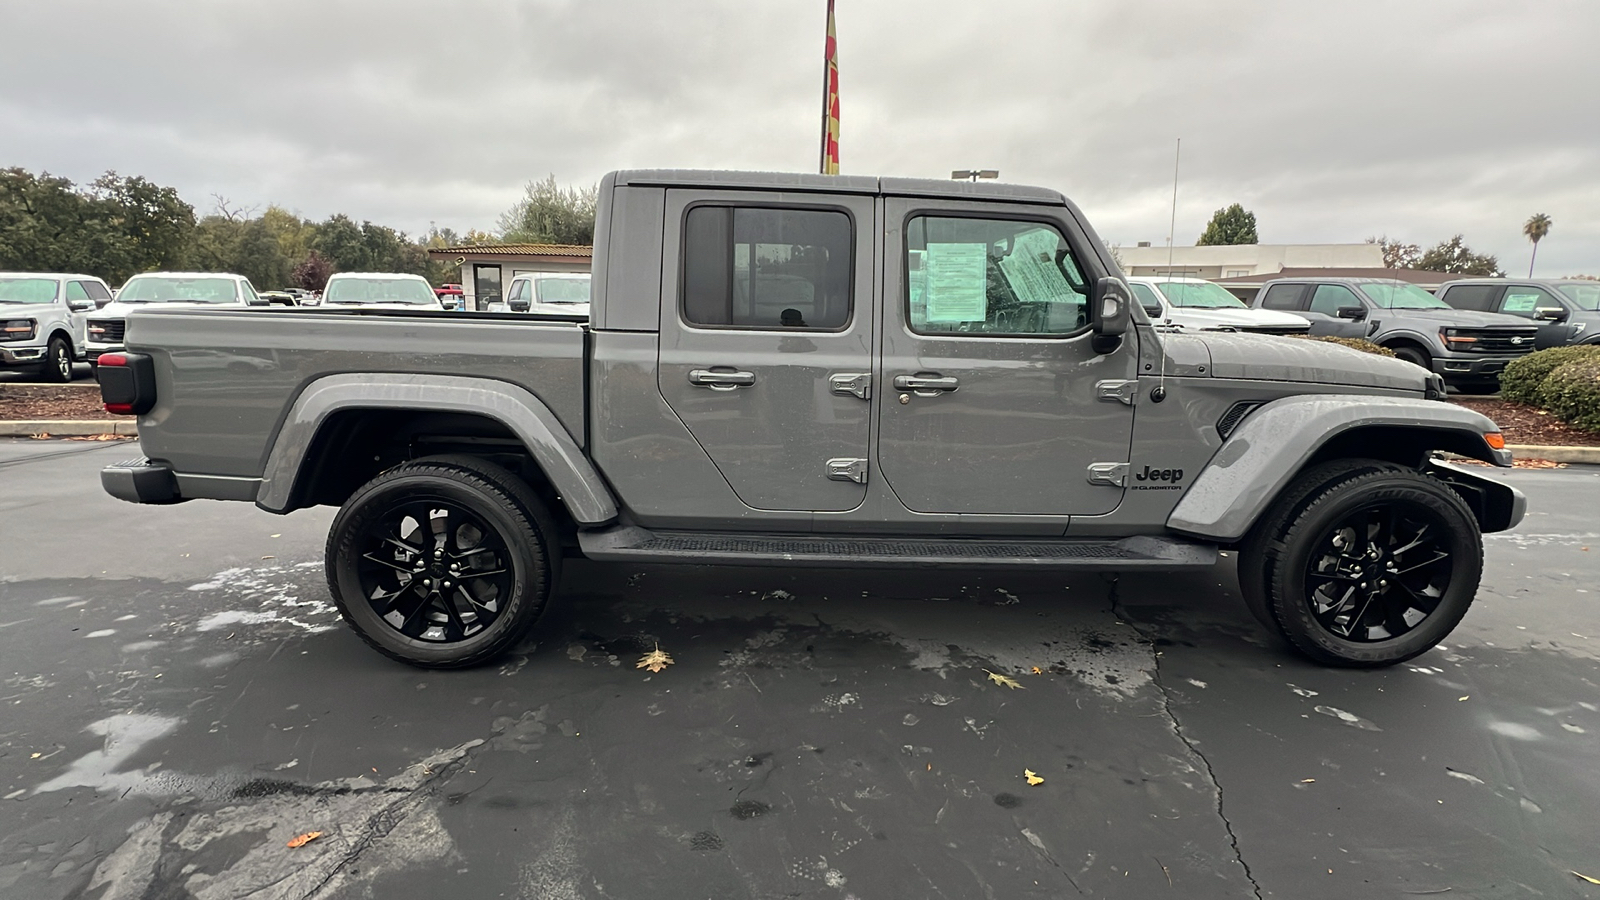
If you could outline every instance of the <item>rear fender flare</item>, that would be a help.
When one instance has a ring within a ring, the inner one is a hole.
[[[1276,497],[1332,440],[1359,429],[1375,427],[1425,432],[1430,449],[1446,450],[1501,466],[1511,465],[1510,452],[1490,448],[1483,434],[1499,430],[1487,416],[1459,406],[1431,400],[1363,395],[1305,395],[1278,399],[1252,412],[1221,446],[1168,517],[1167,527],[1180,532],[1229,544],[1241,540]],[[1488,479],[1478,480],[1515,494],[1515,490]],[[1370,456],[1385,458],[1385,448],[1376,446]],[[1514,520],[1499,526],[1506,529],[1515,524]],[[1515,506],[1509,494],[1503,502]],[[1351,456],[1369,455],[1356,450]]]
[[[581,525],[600,525],[617,518],[618,507],[609,489],[554,413],[532,393],[517,385],[485,378],[414,374],[346,374],[323,377],[311,383],[296,398],[270,449],[256,501],[259,507],[278,514],[288,510],[300,470],[322,425],[336,412],[357,409],[395,409],[479,414],[500,422],[518,437],[554,486],[572,517]]]

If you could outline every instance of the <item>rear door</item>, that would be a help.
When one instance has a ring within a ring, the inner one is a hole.
[[[1090,481],[1091,465],[1128,463],[1134,409],[1113,395],[1102,400],[1098,385],[1131,383],[1136,377],[1136,335],[1131,330],[1114,353],[1094,351],[1086,319],[1088,293],[1101,268],[1088,251],[1089,241],[1064,208],[886,197],[885,277],[877,455],[883,478],[900,501],[913,512],[1019,515],[1097,515],[1116,509],[1125,490],[1114,476]]]
[[[871,195],[688,191],[667,191],[658,377],[661,395],[694,436],[744,505],[763,510],[847,511],[861,505],[867,491],[874,328],[875,200]]]

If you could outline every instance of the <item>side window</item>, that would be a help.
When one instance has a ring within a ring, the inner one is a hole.
[[[1268,309],[1293,311],[1302,309],[1300,298],[1303,291],[1303,285],[1297,284],[1278,284],[1269,287],[1262,301],[1262,307]]]
[[[1454,308],[1469,310],[1486,311],[1491,310],[1496,296],[1502,288],[1498,285],[1458,285],[1448,288],[1441,298]]]
[[[1558,300],[1542,289],[1530,286],[1512,286],[1507,288],[1499,309],[1500,312],[1532,319],[1539,308],[1559,308],[1563,306]]]
[[[1351,290],[1341,285],[1317,285],[1309,306],[1310,311],[1333,317],[1337,316],[1338,309],[1348,307],[1363,307],[1362,303]]]
[[[65,296],[67,301],[89,301],[92,299],[82,282],[73,281],[68,283]]]
[[[841,330],[849,323],[852,312],[852,253],[854,233],[851,217],[840,211],[753,207],[703,206],[691,208],[685,220],[683,247],[682,316],[690,325],[718,328]]]
[[[1143,308],[1147,316],[1153,319],[1159,319],[1163,317],[1163,307],[1154,290],[1150,287],[1142,283],[1131,283],[1130,287],[1137,301]]]
[[[247,302],[257,300],[258,296],[252,285],[247,281],[241,281],[239,284],[240,294],[241,298]]]
[[[527,279],[514,279],[507,292],[506,301],[511,302],[525,300],[525,295],[528,284]]]
[[[906,225],[908,322],[913,331],[922,334],[970,334],[1027,337],[1071,334],[1086,327],[1088,290],[1084,276],[1062,234],[1053,226],[1037,222],[993,219],[917,216]]]

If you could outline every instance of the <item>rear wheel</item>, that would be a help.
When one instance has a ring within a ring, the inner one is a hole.
[[[1300,652],[1323,665],[1374,667],[1394,664],[1428,651],[1453,630],[1474,600],[1482,569],[1482,542],[1475,518],[1460,497],[1445,484],[1416,471],[1374,461],[1350,461],[1312,470],[1277,504],[1258,545],[1262,596],[1280,635]]]
[[[357,490],[341,509],[330,531],[326,564],[330,590],[344,618],[369,645],[393,659],[427,668],[465,667],[487,661],[513,646],[536,620],[552,594],[559,572],[557,531],[546,509],[525,483],[500,466],[470,457],[442,456],[417,460],[391,469]]]

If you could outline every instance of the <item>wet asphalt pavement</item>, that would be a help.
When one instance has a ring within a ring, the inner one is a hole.
[[[454,673],[415,671],[374,654],[341,624],[321,581],[327,509],[275,517],[238,502],[138,508],[100,493],[97,468],[138,453],[134,445],[0,440],[0,898],[680,898],[1369,897],[1600,897],[1576,872],[1600,878],[1600,610],[1600,469],[1500,473],[1529,494],[1532,512],[1517,532],[1489,539],[1485,588],[1448,645],[1389,671],[1321,670],[1278,648],[1243,611],[1229,565],[1199,575],[983,574],[567,565],[561,596],[522,648],[491,667]],[[656,675],[633,665],[658,644],[676,663]],[[285,842],[312,830],[322,836],[295,850]]]

